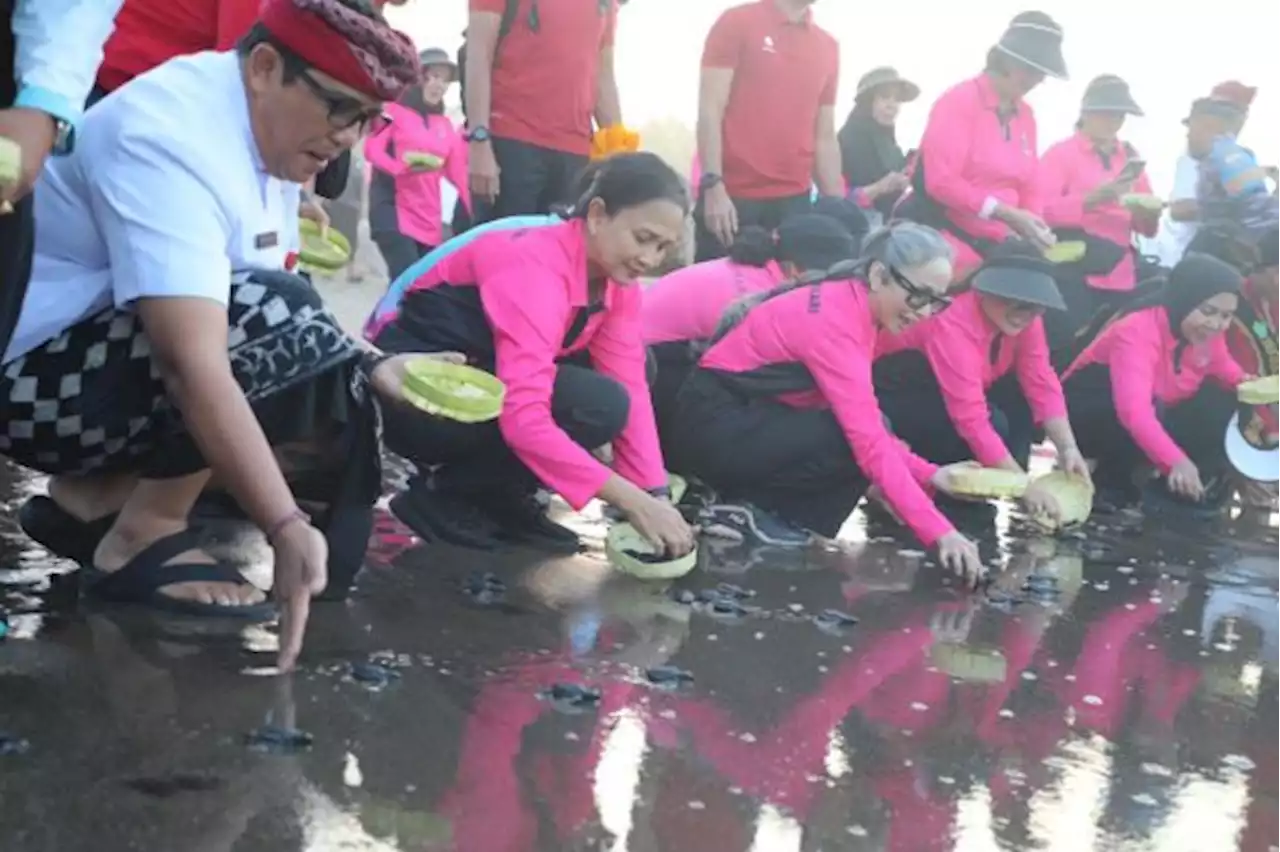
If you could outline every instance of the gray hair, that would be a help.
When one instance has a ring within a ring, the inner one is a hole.
[[[920,268],[939,260],[953,260],[953,248],[937,230],[915,222],[899,221],[874,230],[862,241],[861,256],[854,260],[842,261],[826,270],[805,273],[770,290],[746,296],[735,301],[725,310],[711,342],[718,341],[741,322],[752,308],[764,302],[800,287],[818,284],[828,280],[865,279],[873,262],[904,271]]]

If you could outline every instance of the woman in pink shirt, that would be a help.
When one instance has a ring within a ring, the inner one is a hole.
[[[1045,248],[1056,239],[1043,220],[1036,178],[1038,155],[1036,118],[1024,98],[1048,76],[1065,80],[1066,68],[1061,49],[1063,32],[1056,22],[1045,13],[1034,11],[1017,14],[997,44],[988,52],[986,71],[947,90],[932,107],[912,173],[912,189],[897,214],[941,230],[956,251],[956,279],[964,278],[996,244],[1017,235]]]
[[[399,102],[385,105],[388,121],[365,140],[364,153],[373,169],[369,192],[369,222],[371,234],[387,265],[390,280],[395,280],[406,268],[443,241],[443,216],[441,208],[440,181],[442,176],[455,187],[465,208],[470,209],[467,169],[467,145],[444,111],[444,94],[457,77],[457,67],[444,50],[431,47],[420,54],[424,77],[421,86],[411,89]],[[409,163],[405,156],[411,154],[427,154],[435,160]]]
[[[1042,428],[1057,448],[1061,467],[1088,478],[1089,472],[1069,422],[1062,387],[1050,361],[1043,320],[1046,310],[1064,308],[1050,265],[1026,243],[1003,246],[969,278],[964,289],[944,311],[895,335],[882,335],[874,375],[882,409],[893,424],[895,434],[931,463],[949,464],[972,458],[987,467],[1026,472],[1036,427]],[[1029,510],[1058,514],[1054,499],[1032,487],[1025,498]]]
[[[737,299],[770,290],[787,280],[811,270],[824,270],[841,261],[854,259],[858,244],[839,222],[822,215],[808,214],[787,218],[775,234],[754,225],[739,232],[726,258],[698,263],[665,275],[644,291],[642,314],[644,336],[658,367],[653,387],[654,405],[662,432],[665,418],[674,410],[676,395],[701,351],[701,344],[712,337],[726,308]]]
[[[1236,310],[1242,277],[1231,265],[1207,255],[1189,252],[1155,291],[1139,299],[1101,332],[1064,373],[1064,388],[1071,419],[1079,433],[1083,455],[1098,462],[1094,478],[1118,500],[1128,504],[1141,498],[1141,484],[1152,466],[1166,481],[1169,492],[1187,502],[1199,502],[1227,469],[1223,441],[1228,421],[1236,409],[1235,388],[1248,377],[1229,352],[1224,335]]]
[[[504,406],[496,422],[467,424],[430,417],[404,405],[384,410],[387,447],[413,461],[419,471],[407,490],[392,500],[390,509],[421,536],[486,549],[499,540],[516,540],[572,551],[578,548],[577,535],[549,520],[535,498],[539,482],[559,494],[576,510],[597,496],[616,506],[642,533],[674,554],[689,551],[694,534],[667,498],[667,479],[646,381],[646,358],[640,323],[640,277],[655,268],[683,233],[689,202],[682,179],[654,154],[620,154],[592,165],[588,187],[564,219],[555,217],[542,224],[463,235],[407,288],[392,319],[380,329],[374,342],[384,351],[456,351],[479,368],[494,372],[507,385]],[[597,460],[590,451],[609,442],[613,448],[613,470]]]
[[[671,447],[677,470],[697,476],[721,497],[704,511],[703,526],[778,546],[805,546],[813,533],[834,537],[871,483],[880,487],[890,505],[926,546],[937,546],[944,565],[976,581],[982,570],[976,546],[957,532],[927,496],[924,487],[948,488],[948,473],[909,452],[886,428],[873,390],[871,368],[878,331],[906,328],[946,301],[942,295],[951,280],[950,248],[934,230],[910,223],[900,223],[870,235],[860,261],[840,265],[815,281],[806,277],[739,304],[727,314],[721,331],[686,381],[665,444]]]
[[[1093,80],[1085,91],[1075,134],[1049,148],[1041,158],[1039,169],[1040,196],[1044,204],[1044,217],[1060,240],[1084,240],[1089,251],[1080,263],[1059,266],[1056,276],[1067,308],[1045,319],[1051,349],[1056,352],[1069,345],[1074,336],[1101,310],[1117,307],[1136,286],[1137,268],[1134,233],[1153,237],[1158,229],[1160,211],[1138,212],[1124,206],[1120,199],[1129,192],[1151,195],[1152,188],[1143,168],[1144,162],[1132,146],[1117,137],[1128,115],[1143,116],[1125,81],[1113,75],[1103,75]]]

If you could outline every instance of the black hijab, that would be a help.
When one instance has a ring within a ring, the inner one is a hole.
[[[872,111],[875,89],[866,92],[858,99],[838,134],[842,157],[842,171],[851,189],[870,185],[891,172],[903,171],[906,164],[906,156],[896,141],[895,127],[882,125],[873,118]],[[882,196],[874,206],[887,216],[897,200],[896,196]]]
[[[1241,274],[1231,265],[1213,256],[1190,251],[1169,273],[1163,282],[1135,300],[1123,313],[1129,313],[1151,307],[1165,307],[1171,332],[1179,342],[1175,352],[1175,369],[1179,363],[1181,355],[1188,342],[1183,335],[1181,326],[1186,317],[1204,302],[1222,293],[1239,294],[1244,280]]]

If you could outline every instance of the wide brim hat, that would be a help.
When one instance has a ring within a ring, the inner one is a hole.
[[[1090,82],[1083,96],[1081,107],[1082,112],[1103,112],[1120,113],[1137,116],[1143,116],[1144,112],[1133,97],[1128,84],[1120,77],[1108,74],[1099,76]]]
[[[459,70],[456,62],[445,49],[437,47],[431,47],[423,50],[419,53],[419,63],[423,68],[432,67],[446,67],[450,69],[451,80],[457,81]]]
[[[1040,258],[1010,256],[991,259],[985,262],[970,278],[970,288],[976,292],[1001,298],[1011,301],[1057,310],[1066,310],[1066,305],[1054,277],[1052,264]]]
[[[870,70],[859,79],[855,95],[855,100],[859,99],[865,94],[881,88],[893,88],[897,90],[899,102],[911,102],[918,98],[921,92],[920,87],[916,84],[900,75],[894,67],[883,66]]]
[[[1042,13],[1023,13],[1016,16],[995,46],[996,50],[1016,61],[1049,77],[1066,80],[1068,76],[1066,63],[1062,51],[1063,31],[1052,18]]]

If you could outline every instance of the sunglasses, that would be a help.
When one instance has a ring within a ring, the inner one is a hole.
[[[938,310],[951,305],[951,300],[913,282],[899,270],[890,265],[885,265],[886,270],[896,285],[906,293],[905,305],[912,310],[922,310],[929,309]]]
[[[331,90],[315,80],[307,70],[302,70],[297,74],[315,98],[326,106],[328,120],[333,130],[345,130],[352,127],[359,127],[362,131],[373,121],[383,116],[382,105],[372,105],[351,96]]]

